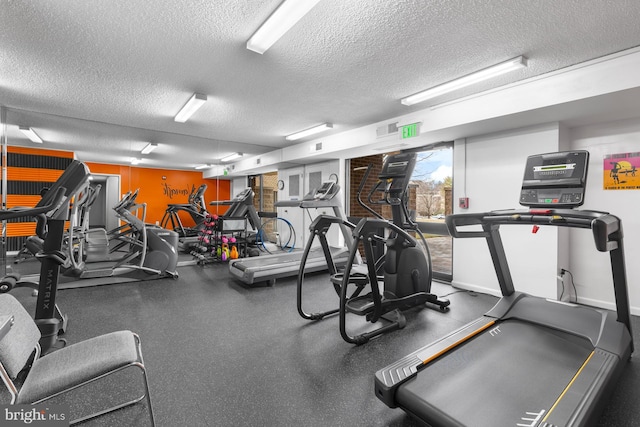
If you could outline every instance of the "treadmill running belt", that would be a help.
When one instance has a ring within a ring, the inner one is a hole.
[[[400,387],[397,392],[396,399],[406,411],[433,425],[466,426],[502,426],[533,425],[532,418],[540,422],[594,349],[589,342],[565,333],[515,320],[508,320],[503,322],[432,362],[421,370],[416,377]]]

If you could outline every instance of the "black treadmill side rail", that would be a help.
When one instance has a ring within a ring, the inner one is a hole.
[[[592,229],[595,245],[598,251],[609,252],[610,257],[616,303],[617,321],[625,325],[632,337],[629,302],[624,255],[622,225],[619,218],[606,212],[598,211],[566,209],[533,209],[529,210],[505,210],[489,212],[457,214],[449,215],[444,219],[451,234],[454,238],[469,238],[484,237],[487,242],[503,297],[514,294],[513,280],[508,265],[504,249],[499,232],[500,225],[546,225],[575,228],[587,228]],[[459,227],[478,225],[482,226],[483,231],[462,231]],[[631,342],[631,350],[633,353],[633,342]]]
[[[632,332],[630,320],[630,308],[627,284],[624,251],[622,223],[619,218],[613,215],[609,215],[600,218],[593,224],[592,229],[597,249],[602,252],[609,251],[613,278],[614,289],[617,311],[617,321],[626,325],[632,337]],[[631,352],[635,351],[634,350],[633,340],[631,343]]]

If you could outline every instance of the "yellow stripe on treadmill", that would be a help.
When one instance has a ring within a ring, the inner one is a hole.
[[[429,363],[443,354],[449,351],[453,348],[457,346],[475,336],[488,328],[492,326],[497,322],[491,320],[490,322],[481,327],[473,332],[438,352],[423,361],[422,364],[425,365]]]
[[[596,351],[592,351],[580,368],[563,391],[544,417],[542,421],[545,422],[564,396],[575,381],[593,356]]]

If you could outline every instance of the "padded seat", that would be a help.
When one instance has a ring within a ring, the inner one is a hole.
[[[135,334],[130,331],[118,331],[96,337],[68,346],[62,351],[56,351],[36,360],[33,365],[18,395],[16,404],[27,404],[40,401],[56,393],[62,388],[70,388],[86,382],[98,376],[106,374],[122,366],[135,363],[139,360],[136,348]]]
[[[142,371],[145,391],[143,395],[112,407],[72,421],[71,425],[138,403],[146,397],[151,426],[155,426],[147,377],[142,357],[140,339],[137,334],[127,330],[112,332],[65,347],[41,357],[39,344],[40,332],[35,323],[23,306],[11,294],[0,294],[0,315],[13,316],[14,322],[7,334],[0,341],[0,374],[12,397],[11,404],[37,404],[127,368],[135,367]],[[19,373],[24,369],[34,351],[35,357],[20,388],[14,381]]]

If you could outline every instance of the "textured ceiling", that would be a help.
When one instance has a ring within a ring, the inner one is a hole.
[[[538,75],[640,45],[640,2],[636,0],[438,0],[412,1],[390,0],[323,0],[262,56],[244,48],[247,40],[278,5],[281,0],[210,0],[44,1],[0,0],[0,104],[7,107],[8,134],[12,144],[31,144],[16,131],[16,125],[33,126],[46,142],[44,147],[74,150],[82,160],[124,163],[148,142],[157,142],[160,148],[144,158],[143,166],[189,168],[201,163],[216,163],[218,158],[235,150],[256,155],[286,146],[285,135],[325,122],[334,123],[334,133],[394,117],[480,91]],[[529,57],[529,68],[410,107],[399,104],[400,98],[519,55]],[[194,91],[208,95],[208,102],[185,124],[173,122],[173,117]]]

